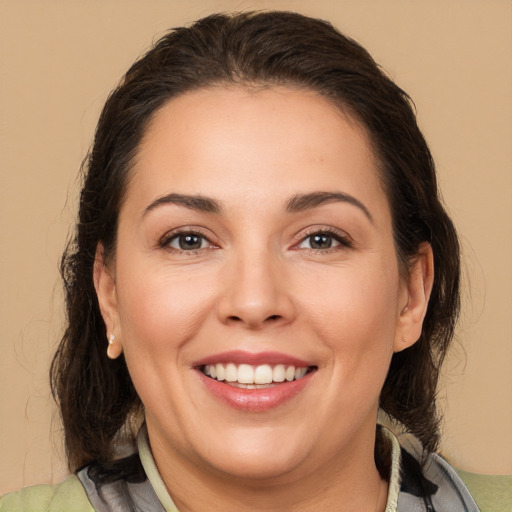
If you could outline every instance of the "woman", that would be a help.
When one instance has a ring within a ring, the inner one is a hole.
[[[457,474],[435,452],[439,438],[435,396],[439,370],[452,338],[459,305],[459,253],[456,233],[439,199],[433,162],[406,94],[383,74],[365,50],[326,23],[296,14],[273,12],[209,17],[165,35],[148,54],[133,65],[105,105],[86,167],[76,234],[63,257],[62,267],[67,296],[68,326],[51,368],[52,386],[63,417],[69,466],[76,474],[59,486],[29,489],[3,499],[6,511],[37,502],[40,509],[107,510],[334,510],[339,511],[478,510]],[[393,433],[376,423],[379,408],[419,440],[401,447]],[[126,455],[136,438],[137,450]]]

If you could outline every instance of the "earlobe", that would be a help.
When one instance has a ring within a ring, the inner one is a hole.
[[[120,324],[118,316],[116,287],[115,280],[110,269],[107,266],[104,259],[104,249],[102,244],[98,243],[95,256],[93,275],[94,284],[101,313],[108,333],[109,341],[113,335],[120,337]],[[109,343],[109,349],[112,349],[112,343]],[[120,344],[116,340],[116,345]]]
[[[108,338],[108,342],[107,355],[110,359],[114,359],[118,358],[121,354],[123,349],[121,343],[118,341],[116,341],[114,334],[110,333]]]
[[[429,243],[425,242],[419,245],[418,251],[412,262],[406,281],[406,293],[404,301],[401,305],[398,321],[398,327],[395,340],[394,351],[397,352],[405,349],[413,345],[420,338],[424,319],[426,314],[434,280],[434,264],[432,248]]]

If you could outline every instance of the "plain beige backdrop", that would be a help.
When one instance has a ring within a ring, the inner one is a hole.
[[[436,158],[443,195],[462,237],[465,258],[464,307],[456,345],[447,364],[440,394],[445,411],[443,453],[455,464],[470,471],[512,474],[512,2],[508,0],[317,0],[311,1],[151,0],[0,0],[0,346],[0,493],[33,483],[57,481],[65,475],[58,418],[49,393],[47,374],[50,359],[62,329],[62,307],[57,265],[75,210],[77,191],[76,174],[90,143],[98,115],[107,95],[132,61],[167,28],[188,23],[211,12],[256,9],[290,9],[327,19],[368,48],[374,57],[415,100],[420,124]]]

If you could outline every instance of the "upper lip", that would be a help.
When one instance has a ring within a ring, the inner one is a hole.
[[[255,366],[264,364],[273,365],[281,364],[290,366],[301,367],[305,367],[314,366],[309,362],[304,360],[287,354],[271,351],[253,353],[240,350],[233,350],[211,355],[196,361],[192,366],[199,367],[206,365],[221,363],[247,364]]]

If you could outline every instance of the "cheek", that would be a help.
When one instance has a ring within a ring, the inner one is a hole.
[[[368,268],[363,267],[346,269],[331,272],[323,278],[312,279],[310,290],[316,290],[316,297],[309,302],[315,307],[317,317],[323,317],[324,324],[338,330],[339,335],[361,332],[370,331],[374,334],[382,332],[382,328],[394,330],[397,318],[397,308],[400,286],[398,272],[395,268],[387,268],[385,264]],[[341,326],[351,327],[348,333]],[[324,283],[323,287],[318,286],[320,282]]]
[[[164,271],[160,268],[152,270],[146,266],[144,272],[130,272],[130,265],[125,268],[134,277],[127,280],[121,265],[118,282],[123,284],[118,290],[118,308],[125,351],[142,352],[151,350],[151,355],[155,360],[159,360],[159,355],[164,352],[167,356],[191,339],[203,323],[211,308],[213,284],[206,275],[194,275],[194,273]]]
[[[370,378],[374,375],[379,381],[385,377],[392,354],[397,325],[398,298],[400,289],[398,272],[395,268],[390,269],[383,265],[376,265],[371,272],[368,267],[338,273],[332,272],[330,278],[325,281],[324,292],[321,296],[317,294],[315,301],[311,303],[310,318],[312,326],[321,336],[324,344],[329,347],[336,372],[343,372],[345,380],[351,377],[355,380]]]
[[[127,366],[136,389],[147,411],[164,415],[166,423],[179,427],[173,411],[179,409],[187,394],[186,389],[189,367],[191,359],[188,355],[191,346],[195,346],[194,339],[205,323],[210,324],[206,319],[211,310],[213,284],[203,276],[191,277],[182,272],[178,275],[172,272],[152,271],[147,265],[144,272],[130,273],[134,278],[118,280],[125,284],[118,289],[118,306],[123,347]],[[162,409],[162,402],[173,406]],[[120,268],[120,273],[130,270],[128,266],[124,269]]]

